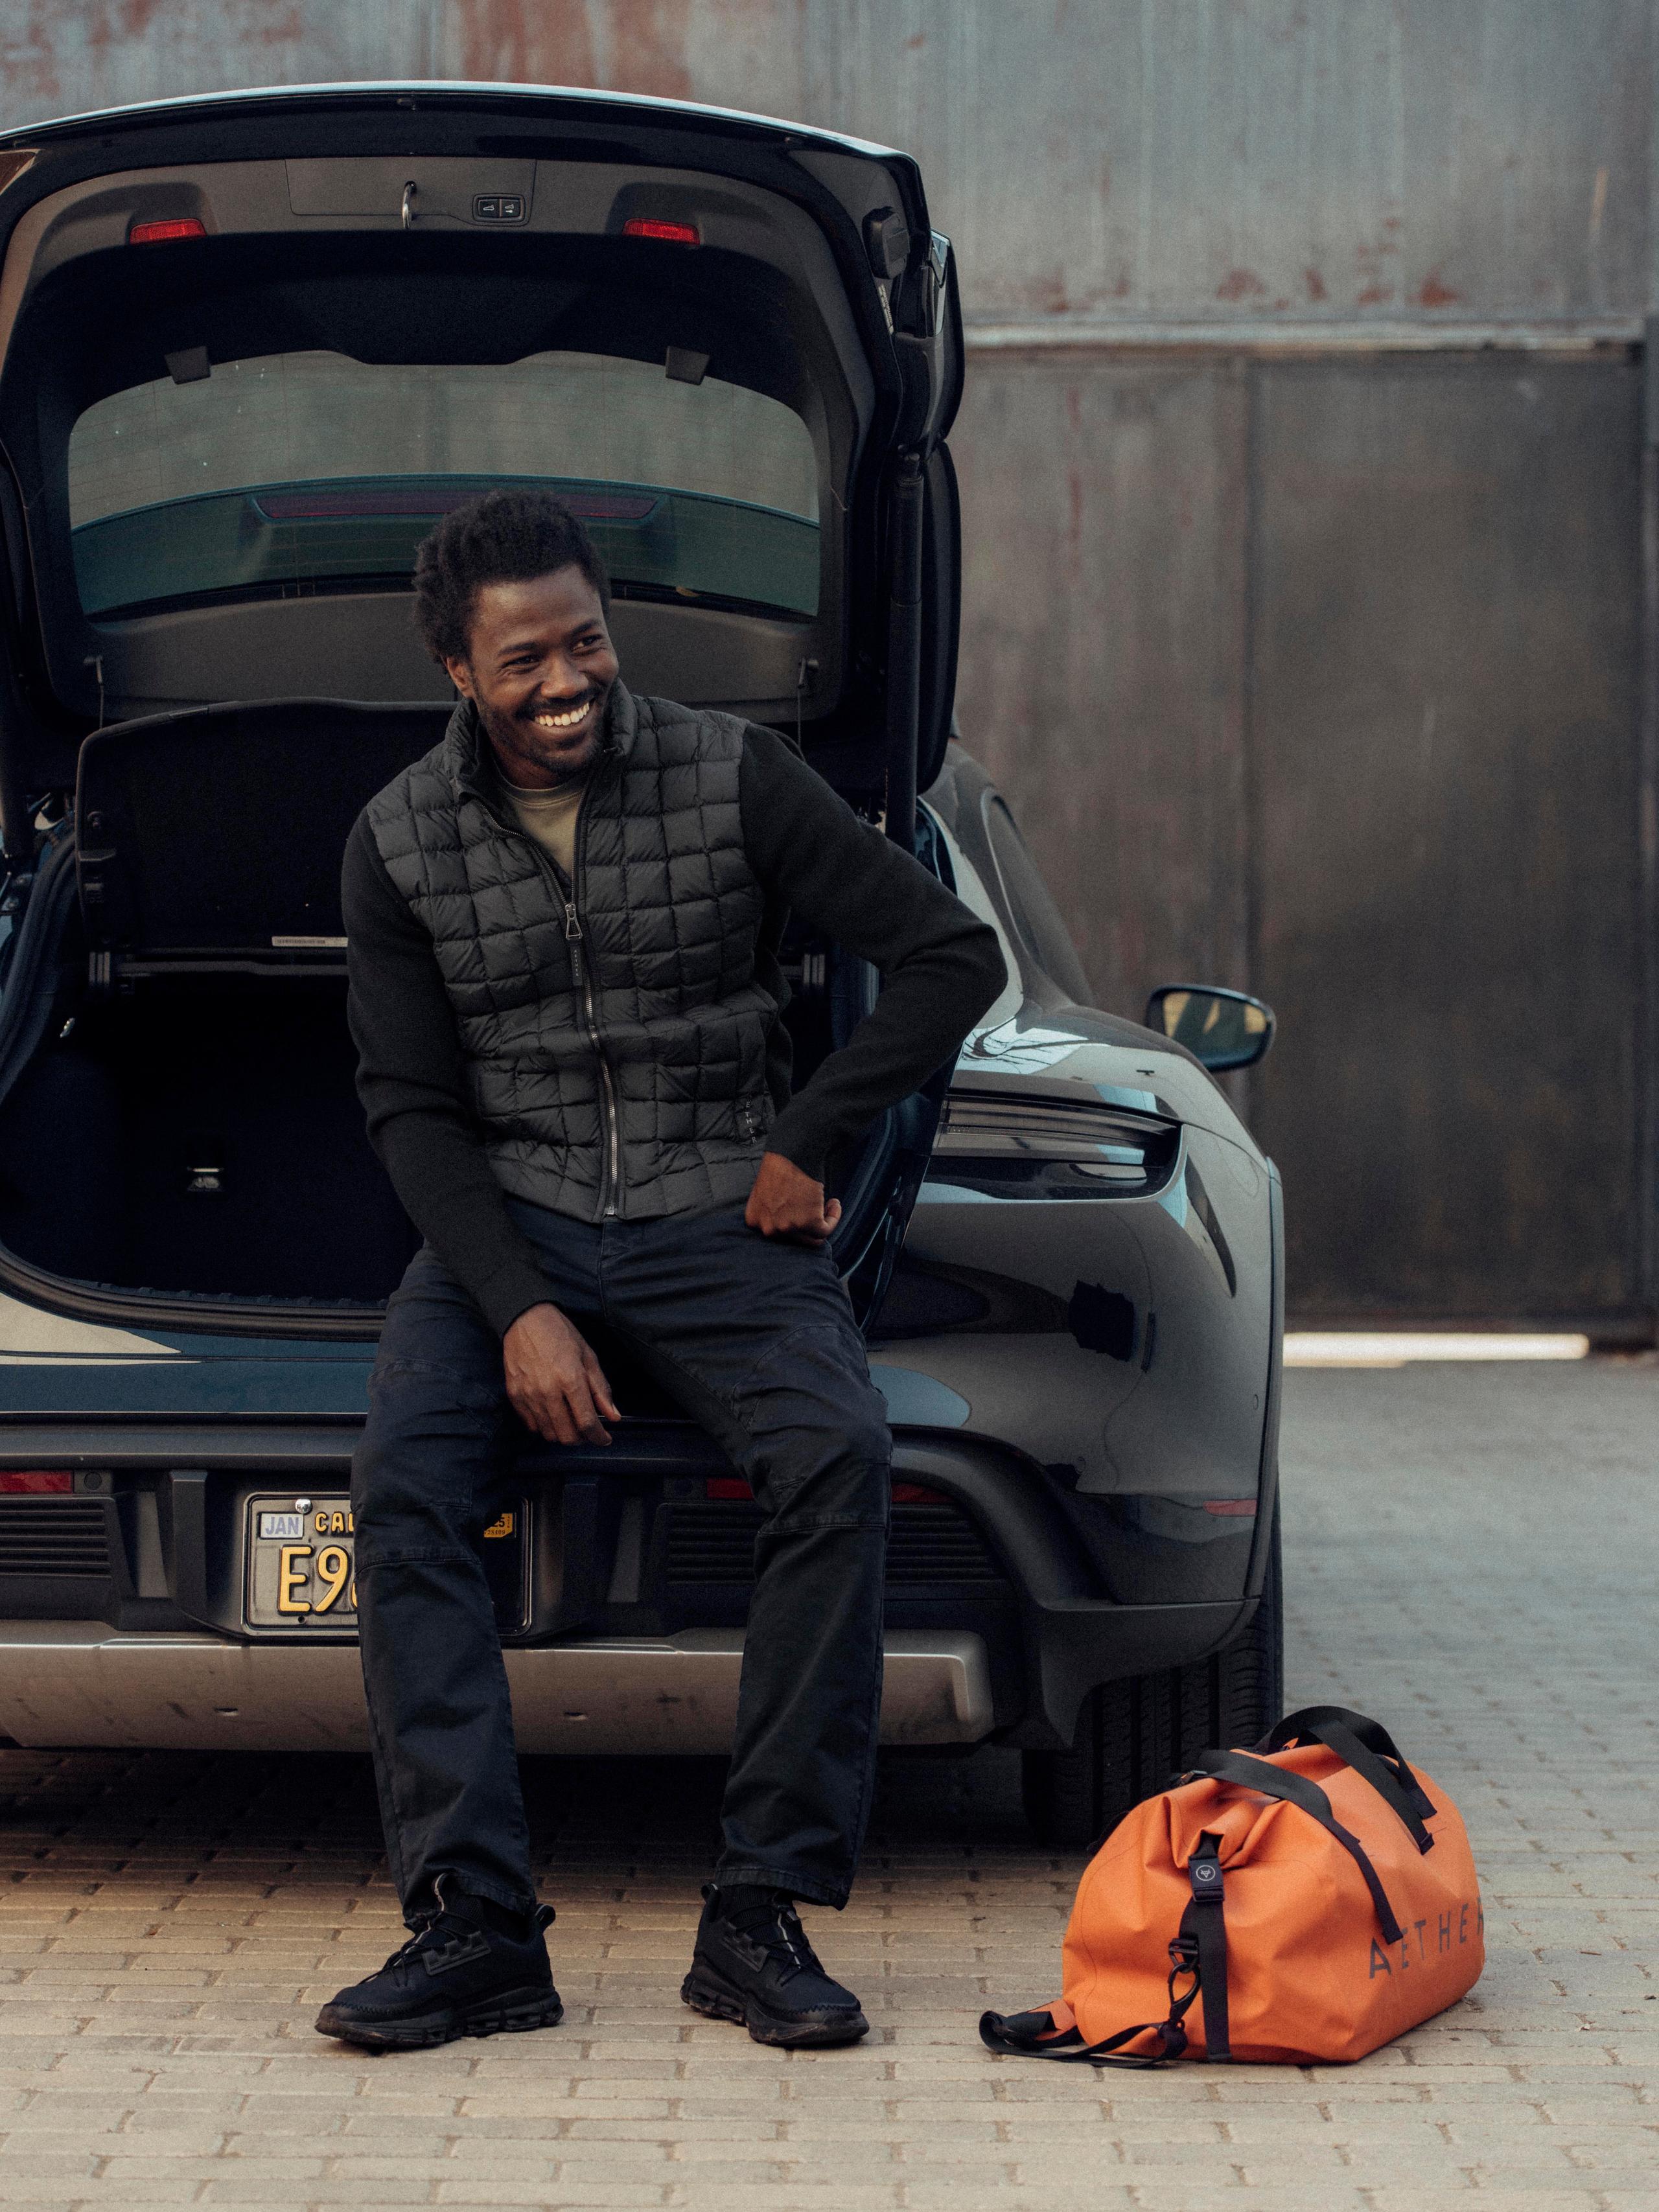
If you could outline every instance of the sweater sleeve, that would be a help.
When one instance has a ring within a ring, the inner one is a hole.
[[[342,875],[343,908],[348,938],[349,1022],[359,1056],[357,1090],[366,1111],[369,1138],[411,1220],[500,1334],[530,1306],[550,1301],[551,1294],[529,1244],[512,1222],[467,1104],[459,1042],[430,937],[388,875],[365,820],[360,817],[349,841]]]
[[[744,846],[750,865],[769,892],[818,933],[877,966],[884,981],[875,1007],[781,1111],[769,1134],[767,1146],[818,1180],[835,1146],[859,1134],[884,1109],[910,1093],[954,1054],[1003,986],[1006,972],[995,933],[915,859],[865,822],[775,732],[750,726],[742,763],[740,793]]]

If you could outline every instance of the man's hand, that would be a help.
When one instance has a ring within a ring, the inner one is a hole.
[[[823,1185],[779,1154],[765,1153],[745,1207],[746,1225],[769,1237],[779,1237],[820,1248],[842,1217],[842,1206],[836,1199],[825,1200]]]
[[[593,1350],[562,1313],[550,1302],[527,1309],[509,1327],[503,1340],[505,1381],[511,1404],[529,1428],[545,1439],[568,1445],[580,1442],[608,1445],[611,1440],[604,1422],[621,1419]]]

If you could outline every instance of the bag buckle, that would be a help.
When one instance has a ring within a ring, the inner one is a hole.
[[[1222,1867],[1218,1856],[1218,1838],[1206,1833],[1200,1839],[1199,1846],[1189,1857],[1188,1872],[1193,1899],[1199,1904],[1221,1905],[1224,1902],[1224,1884]]]

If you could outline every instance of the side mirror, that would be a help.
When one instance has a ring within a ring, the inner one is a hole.
[[[1252,1066],[1265,1056],[1274,1037],[1275,1017],[1267,1004],[1246,994],[1219,988],[1172,984],[1153,991],[1146,1007],[1146,1026],[1187,1048],[1212,1073]]]

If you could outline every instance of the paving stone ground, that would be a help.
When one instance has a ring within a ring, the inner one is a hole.
[[[1188,2068],[1116,2078],[988,2057],[974,2035],[978,2012],[1049,1996],[1078,1861],[1043,1854],[1024,1830],[1010,1755],[897,1761],[886,1771],[866,1876],[847,1914],[811,1916],[827,1960],[862,1992],[874,2029],[851,2053],[779,2055],[678,2002],[717,1799],[718,1770],[641,1763],[543,1764],[529,1778],[568,2023],[559,2030],[374,2061],[314,2036],[316,2005],[400,1941],[364,1766],[345,1759],[3,1751],[0,1773],[0,2203],[36,2207],[578,2207],[1030,2212],[1137,2206],[1156,2212],[1437,2212],[1486,2196],[1511,2212],[1653,2212],[1659,2204],[1659,1846],[1655,1846],[1655,1544],[1659,1533],[1659,1365],[1649,1358],[1555,1367],[1310,1373],[1289,1377],[1285,1468],[1291,1700],[1333,1698],[1379,1712],[1467,1812],[1485,1882],[1489,1969],[1468,2002],[1357,2068]]]

